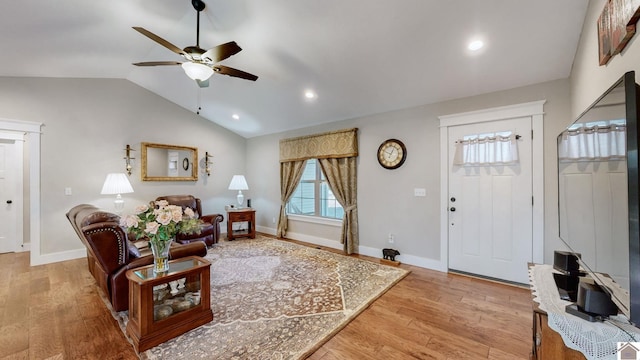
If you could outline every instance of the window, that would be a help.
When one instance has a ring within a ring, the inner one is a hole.
[[[456,145],[453,164],[465,166],[481,166],[499,164],[513,164],[518,163],[517,138],[519,138],[510,131],[503,131],[499,132],[464,136],[462,139],[456,141]]]
[[[344,210],[333,194],[317,160],[315,159],[309,159],[306,164],[303,174],[297,188],[287,204],[287,214],[294,214],[323,217],[342,220],[344,214]]]

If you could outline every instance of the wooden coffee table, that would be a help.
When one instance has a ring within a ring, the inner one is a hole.
[[[144,351],[190,330],[205,324],[213,320],[213,314],[210,305],[210,262],[198,256],[191,256],[170,261],[168,272],[160,274],[153,273],[153,265],[128,270],[126,275],[129,280],[129,320],[126,330],[138,352]]]

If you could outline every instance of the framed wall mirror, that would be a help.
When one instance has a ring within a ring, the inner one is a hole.
[[[142,181],[198,181],[197,162],[198,157],[197,148],[184,146],[162,144],[142,142],[141,147],[142,170],[141,168]]]

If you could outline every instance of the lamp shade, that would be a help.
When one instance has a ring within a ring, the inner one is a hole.
[[[248,185],[244,176],[242,175],[234,175],[229,185],[229,190],[249,190]]]
[[[127,177],[124,173],[109,173],[107,176],[102,188],[101,194],[117,194],[130,193],[134,192],[134,191]]]
[[[181,65],[187,76],[194,80],[198,80],[202,81],[206,80],[213,74],[214,70],[210,67],[203,64],[190,62],[185,62]]]

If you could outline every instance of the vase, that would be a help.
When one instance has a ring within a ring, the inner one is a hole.
[[[169,251],[172,239],[167,240],[151,241],[149,242],[153,254],[154,260],[154,267],[153,269],[154,273],[161,273],[168,272],[169,268]]]

